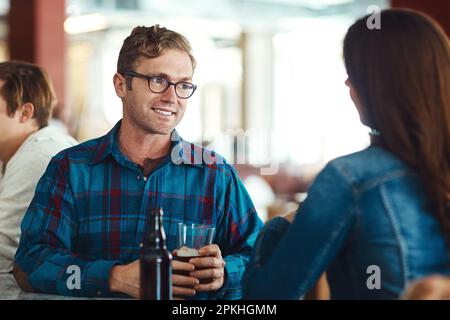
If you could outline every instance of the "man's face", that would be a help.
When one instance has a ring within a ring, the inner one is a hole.
[[[7,115],[7,104],[4,98],[0,94],[0,160],[2,160],[5,149],[12,140],[16,139],[18,129],[20,124],[19,117],[19,113],[17,112],[12,116]],[[5,81],[0,80],[0,90],[3,86]]]
[[[149,89],[147,80],[142,78],[132,77],[131,90],[127,89],[122,96],[124,104],[124,121],[128,121],[141,130],[147,133],[166,135],[170,134],[183,117],[187,103],[187,99],[181,99],[176,96],[174,86],[170,85],[168,89],[162,93],[154,93]],[[193,74],[192,64],[188,54],[182,51],[170,49],[165,51],[161,56],[152,59],[141,57],[137,60],[137,65],[135,70],[130,70],[149,76],[160,76],[171,82],[175,83],[181,81],[186,81],[191,82]]]

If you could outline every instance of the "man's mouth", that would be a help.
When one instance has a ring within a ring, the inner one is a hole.
[[[171,111],[166,109],[154,108],[152,108],[152,110],[159,114],[166,116],[171,116],[175,114],[176,112]]]

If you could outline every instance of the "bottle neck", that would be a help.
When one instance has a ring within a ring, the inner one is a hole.
[[[162,222],[162,217],[163,213],[161,208],[160,210],[151,210],[150,215],[149,226],[146,238],[145,245],[146,247],[150,247],[158,249],[166,249],[165,234]]]

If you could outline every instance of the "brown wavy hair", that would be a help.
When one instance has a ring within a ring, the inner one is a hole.
[[[125,39],[119,54],[117,65],[117,73],[123,74],[128,71],[133,71],[137,59],[142,56],[148,58],[155,58],[161,55],[165,50],[172,49],[180,50],[186,52],[189,56],[194,70],[196,65],[196,61],[193,55],[190,43],[183,35],[158,25],[150,27],[139,26],[134,28],[129,36]],[[130,87],[130,83],[126,84]]]
[[[344,59],[349,79],[358,95],[366,124],[380,133],[372,142],[385,148],[403,160],[419,174],[430,202],[430,208],[437,217],[446,235],[450,237],[450,51],[449,40],[441,27],[433,19],[422,13],[405,9],[389,9],[381,12],[381,29],[368,29],[366,22],[369,16],[365,16],[354,23],[349,29],[344,40]]]
[[[26,62],[14,60],[0,63],[0,80],[5,81],[0,91],[0,95],[5,99],[7,106],[7,115],[12,117],[19,107],[26,103],[32,103],[34,107],[33,117],[40,128],[47,126],[52,113],[53,108],[56,103],[56,97],[50,80],[46,72],[38,65]]]

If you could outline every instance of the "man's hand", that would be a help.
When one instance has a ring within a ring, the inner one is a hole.
[[[407,289],[403,299],[414,300],[450,300],[450,277],[446,277],[434,275],[435,276],[430,276],[415,282]]]
[[[132,297],[139,299],[140,297],[140,260],[136,260],[130,264],[124,265],[120,265],[114,266],[111,270],[109,280],[109,287],[112,292],[121,292],[129,295]]]
[[[110,273],[109,285],[111,292],[121,292],[129,295],[132,297],[139,299],[140,297],[140,261],[139,259],[127,265],[118,265],[113,267]],[[172,274],[172,288],[173,296],[192,296],[196,294],[194,287],[200,283],[196,278],[176,274]],[[177,271],[182,271],[189,272],[194,270],[194,265],[177,261],[172,261],[172,267],[173,273]]]
[[[199,280],[191,276],[186,275],[182,275],[179,273],[184,273],[188,274],[195,269],[193,264],[183,262],[174,260],[172,262],[172,288],[174,299],[180,299],[184,296],[194,296],[196,293],[195,287],[199,284]]]
[[[196,291],[199,292],[215,291],[219,289],[223,286],[224,282],[224,277],[225,273],[224,269],[225,263],[221,255],[221,252],[218,246],[214,244],[203,247],[199,251],[200,257],[190,259],[189,263],[195,265],[195,271],[190,272],[190,276],[194,277],[200,280],[200,284],[195,287]]]

